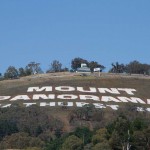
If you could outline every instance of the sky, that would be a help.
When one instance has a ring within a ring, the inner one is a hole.
[[[105,66],[107,72],[111,67],[111,63],[117,62],[126,64],[134,60],[144,63],[150,64],[150,0],[0,0],[0,72],[4,73],[9,66],[14,66],[17,68],[24,67],[29,63],[34,61],[41,64],[41,68],[45,71],[49,69],[50,65],[53,60],[58,60],[66,67],[70,68],[72,59],[79,57],[91,61],[96,61]]]

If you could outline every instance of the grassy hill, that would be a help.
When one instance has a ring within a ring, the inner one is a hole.
[[[99,78],[97,74],[94,75],[82,76],[82,74],[68,73],[51,73],[53,74],[48,74],[34,75],[26,77],[23,77],[19,79],[9,80],[0,81],[0,96],[7,95],[13,96],[27,94],[27,91],[28,87],[37,86],[41,87],[44,86],[54,86],[52,87],[61,86],[84,87],[85,89],[89,87],[104,88],[132,88],[137,90],[137,92],[135,92],[135,97],[139,97],[143,99],[147,99],[150,98],[150,92],[149,94],[150,84],[150,77],[148,76],[140,76],[134,75],[136,76],[112,74],[107,74],[103,73]],[[77,91],[73,91],[72,94],[79,94]],[[58,94],[63,93],[57,91]]]
[[[55,94],[56,96],[60,94],[72,94],[76,95],[85,94],[90,94],[88,93],[82,93],[76,90],[77,91],[67,92],[62,92],[54,90],[54,87],[60,86],[82,87],[84,87],[84,89],[88,89],[89,87],[102,88],[127,88],[136,89],[136,91],[134,97],[136,97],[140,98],[144,101],[146,102],[146,100],[150,98],[150,92],[149,94],[150,84],[150,78],[149,76],[125,75],[115,74],[111,74],[103,73],[99,78],[98,74],[86,75],[75,73],[51,73],[53,74],[48,74],[34,75],[26,77],[23,77],[19,79],[11,80],[0,81],[0,96],[11,96],[13,97],[17,95],[27,95],[31,96],[34,94],[38,94],[35,92],[31,93],[27,93],[27,89],[30,87],[36,87],[51,86],[53,87],[53,91],[51,92],[47,92],[43,91],[38,93],[45,94]],[[97,101],[90,100],[84,101],[79,99],[75,100],[65,100],[57,99],[57,98],[53,100],[42,100],[44,99],[36,100],[25,100],[27,101],[20,100],[14,101],[4,100],[0,102],[1,106],[5,106],[7,104],[17,103],[21,106],[23,102],[29,103],[34,102],[38,105],[42,102],[72,102],[74,103],[74,107],[69,107],[65,110],[61,107],[56,105],[56,107],[48,107],[49,110],[53,116],[63,119],[66,125],[67,131],[70,128],[68,122],[68,115],[74,108],[75,110],[75,102],[86,102],[91,103],[96,102],[97,104]],[[104,104],[105,106],[109,104],[114,105],[125,106],[128,104],[126,103],[108,102],[104,102],[100,101],[99,103]],[[101,97],[102,96],[111,96],[116,97],[119,95],[115,95],[110,93],[97,93],[99,92],[92,94],[89,95],[93,95]],[[121,96],[130,97],[127,93],[123,92],[122,91]],[[138,106],[146,107],[150,108],[148,104],[142,105],[144,104],[139,104]],[[108,108],[105,110],[108,111],[112,112],[112,109]],[[131,103],[131,105],[136,105],[133,103]]]
[[[107,140],[107,144],[112,147],[115,142],[113,135],[113,130],[119,133],[118,129],[123,128],[124,130],[125,137],[129,128],[132,132],[132,137],[136,137],[136,130],[143,130],[141,134],[144,134],[149,137],[150,112],[146,111],[137,111],[137,107],[141,107],[146,110],[150,108],[149,104],[145,104],[124,102],[120,102],[108,101],[110,102],[101,101],[101,96],[109,96],[116,98],[119,96],[130,98],[131,97],[136,97],[142,99],[146,103],[150,96],[149,90],[150,88],[150,76],[135,75],[115,74],[102,73],[100,78],[98,74],[88,74],[88,75],[76,73],[53,73],[47,74],[34,75],[17,79],[0,81],[0,99],[3,99],[3,96],[11,96],[10,99],[0,101],[1,107],[8,106],[10,107],[0,109],[0,149],[13,148],[35,147],[40,148],[37,150],[46,149],[46,150],[53,149],[61,149],[65,139],[71,137],[71,135],[75,135],[82,140],[84,134],[79,132],[85,132],[84,135],[88,135],[88,138],[85,136],[85,140],[88,139],[90,140],[80,145],[86,150],[90,149],[95,146],[95,142],[91,140],[95,139],[95,135],[98,136],[98,141],[100,136],[98,133],[106,130],[110,132],[110,136]],[[131,95],[124,91],[120,91],[120,94],[112,94],[108,92],[104,93],[99,92],[97,88],[124,88],[135,89],[134,95]],[[35,94],[42,94],[46,95],[51,94],[55,94],[56,99],[43,99],[33,100],[32,97]],[[47,86],[52,86],[52,91],[46,91],[44,90],[40,92],[35,91],[31,92],[27,92],[29,87],[44,87]],[[106,108],[96,108],[91,105],[80,107],[76,107],[76,102],[86,102],[90,104],[99,103]],[[93,95],[99,97],[100,101],[95,101],[91,99],[81,100],[79,95]],[[61,99],[56,96],[64,94],[71,94],[79,97],[75,99]],[[67,86],[76,88],[72,91],[60,91],[55,89],[54,87]],[[85,90],[89,90],[89,87],[94,87],[98,91],[94,93],[82,92],[76,89],[81,86]],[[19,99],[14,101],[9,100],[18,95],[27,95],[32,99],[28,100]],[[56,106],[39,107],[42,101],[48,104],[51,102],[55,102]],[[59,105],[58,102],[66,103],[71,101],[74,105],[71,107]],[[26,108],[24,107],[24,103],[33,103],[37,104]],[[111,106],[115,106],[119,105],[118,110],[113,110]],[[22,137],[23,143],[27,141],[26,145],[19,143]],[[32,140],[38,142],[29,142]],[[122,135],[122,129],[121,130],[121,137]],[[114,125],[116,122],[116,128]],[[130,129],[131,125],[133,129]],[[113,129],[111,133],[111,128]]]

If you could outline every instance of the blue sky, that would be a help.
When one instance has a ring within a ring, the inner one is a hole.
[[[26,66],[29,62],[33,61],[41,63],[41,66],[44,71],[48,69],[51,62],[55,59],[59,60],[63,65],[65,67],[70,67],[71,60],[76,57],[80,57],[90,61],[94,60],[105,66],[109,70],[112,62],[127,63],[134,60],[137,60],[143,63],[150,64],[150,0],[75,0],[0,0],[0,72],[4,73],[9,65],[15,66],[17,68]]]

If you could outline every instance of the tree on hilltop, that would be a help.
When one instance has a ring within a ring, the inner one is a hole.
[[[57,60],[53,60],[51,64],[50,65],[50,69],[46,72],[58,72],[62,71],[62,64]]]
[[[89,67],[92,73],[94,70],[94,68],[100,68],[101,71],[106,68],[102,65],[95,61],[91,61],[90,63],[89,61]]]
[[[83,148],[83,143],[81,139],[74,135],[72,135],[67,138],[66,139],[62,145],[62,150],[82,150]]]
[[[42,72],[40,67],[40,63],[32,62],[30,62],[27,66],[27,67],[31,72],[31,74],[37,74],[41,72]]]
[[[80,67],[81,67],[81,63],[84,63],[88,65],[90,63],[88,61],[79,57],[78,58],[74,58],[71,62],[71,67],[74,71],[75,70]]]
[[[25,69],[21,67],[21,68],[18,69],[19,75],[21,77],[26,76],[26,73]]]
[[[9,66],[5,73],[4,72],[4,77],[7,79],[12,79],[17,78],[19,74],[18,75],[18,70],[13,66]]]
[[[112,65],[112,67],[109,72],[114,73],[124,73],[126,70],[126,68],[124,64],[120,64],[117,62],[115,63],[110,64]]]
[[[126,65],[126,69],[127,73],[131,73],[130,74],[132,73],[137,74],[150,74],[150,65],[146,64],[143,64],[135,60],[136,61],[133,61]]]

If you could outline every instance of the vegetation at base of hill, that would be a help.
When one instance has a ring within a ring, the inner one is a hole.
[[[57,113],[54,112],[53,108],[45,107],[31,106],[26,108],[20,107],[15,104],[9,108],[0,109],[0,149],[15,149],[38,150],[105,150],[127,150],[127,148],[131,150],[150,150],[150,113],[146,112],[138,112],[134,109],[131,109],[131,105],[113,112],[114,111],[100,109],[96,109],[91,105],[87,105],[82,108],[77,108],[71,109],[62,107],[61,110],[56,110]],[[68,118],[68,128],[71,127],[70,131],[65,130],[65,124],[63,115],[65,111]]]

